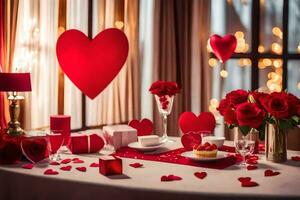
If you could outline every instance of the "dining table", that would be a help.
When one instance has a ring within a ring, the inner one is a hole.
[[[110,200],[114,199],[123,200],[178,200],[203,200],[207,199],[211,200],[218,199],[238,200],[251,199],[300,199],[300,163],[291,159],[292,156],[300,156],[300,151],[288,151],[288,160],[283,163],[274,163],[265,159],[264,153],[258,154],[258,160],[257,169],[253,170],[248,170],[237,163],[223,169],[217,169],[171,163],[153,161],[122,157],[123,169],[123,175],[105,176],[99,173],[99,167],[90,167],[90,163],[99,163],[99,157],[107,152],[103,151],[91,154],[81,154],[75,155],[67,151],[62,154],[63,159],[69,158],[71,159],[76,158],[82,160],[82,163],[71,163],[72,168],[69,172],[60,170],[61,165],[53,165],[49,166],[48,162],[36,163],[32,169],[25,169],[21,167],[27,162],[11,165],[0,165],[0,200],[34,200],[38,199],[45,200],[80,200],[87,199],[94,200],[98,199],[105,200]],[[161,151],[167,151],[182,147],[179,137],[171,137],[172,141],[167,143]],[[259,185],[255,187],[241,187],[239,177],[250,177]],[[181,177],[183,179],[176,181],[161,181],[161,176],[174,175]],[[281,173],[276,176],[265,176],[264,173],[268,169]],[[57,175],[45,175],[44,171],[49,168],[59,172]],[[197,178],[194,174],[197,172],[206,172],[207,176],[203,179]],[[144,166],[136,168],[129,165],[133,163],[139,163]],[[225,145],[229,146],[233,146],[233,141],[225,141]],[[86,167],[86,171],[78,171],[75,167]],[[158,152],[154,151],[146,154],[155,154]]]

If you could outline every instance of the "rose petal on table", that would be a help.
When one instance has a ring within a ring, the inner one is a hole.
[[[61,164],[55,161],[53,161],[48,164],[50,165],[59,165]]]
[[[59,168],[64,171],[70,171],[72,168],[72,166],[70,165],[66,166]]]
[[[298,161],[300,161],[300,156],[295,156],[291,157],[291,160],[296,161],[300,162]]]
[[[48,169],[44,171],[44,174],[47,175],[56,175],[60,174],[56,171],[52,169]]]
[[[131,167],[135,168],[139,168],[143,166],[143,164],[139,163],[133,163],[128,165],[132,166]]]
[[[71,162],[73,160],[71,159],[65,159],[61,161],[61,164],[67,164]]]
[[[27,169],[31,169],[35,166],[33,164],[29,163],[27,164],[22,165],[22,168]]]
[[[99,163],[92,163],[91,162],[90,167],[99,167]]]
[[[248,164],[252,164],[250,165],[257,164],[258,164],[257,160],[249,159],[247,159],[246,162]]]
[[[241,186],[244,187],[254,187],[259,185],[259,184],[253,181],[244,181],[246,182],[241,182]]]
[[[251,177],[239,177],[238,180],[242,183],[243,182],[247,182],[251,181]]]
[[[254,170],[258,168],[257,166],[253,165],[248,165],[247,168],[247,170]]]
[[[204,179],[207,175],[207,173],[205,172],[195,172],[194,174],[197,178],[202,179]]]
[[[86,170],[86,167],[76,167],[77,170],[82,172],[86,172],[87,168]]]
[[[84,163],[84,161],[79,159],[75,160],[72,162],[76,164],[80,163]]]
[[[268,169],[269,170],[265,170],[264,175],[267,176],[276,176],[280,174],[280,172],[278,172]]]
[[[167,176],[165,175],[161,177],[161,181],[177,181],[182,180],[182,178],[178,176],[173,175],[169,175]]]
[[[71,160],[73,161],[80,160],[80,159],[76,157]]]

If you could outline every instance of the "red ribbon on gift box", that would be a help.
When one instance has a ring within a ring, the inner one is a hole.
[[[86,134],[82,133],[84,134],[72,134],[71,137],[70,142],[68,146],[68,149],[74,154],[90,153],[94,153],[98,152],[102,149],[104,145],[104,141],[103,140],[99,135],[95,134]]]

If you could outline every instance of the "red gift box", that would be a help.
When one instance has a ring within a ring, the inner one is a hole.
[[[99,135],[95,134],[87,134],[81,133],[83,134],[76,133],[74,134],[72,134],[71,137],[70,142],[67,147],[73,154],[90,153],[94,153],[98,152],[102,149],[104,145],[104,141],[103,140]]]
[[[101,156],[99,159],[99,172],[103,175],[107,176],[112,175],[118,175],[122,174],[122,160],[120,158],[112,156]]]

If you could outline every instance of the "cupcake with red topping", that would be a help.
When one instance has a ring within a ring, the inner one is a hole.
[[[193,151],[196,156],[200,158],[215,158],[217,155],[217,146],[214,144],[210,144],[207,142],[203,144],[201,144],[199,145],[194,147]]]

